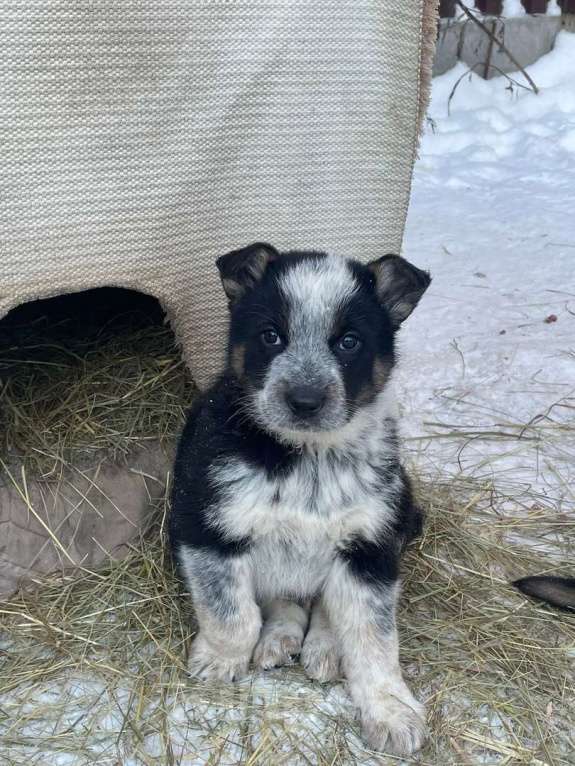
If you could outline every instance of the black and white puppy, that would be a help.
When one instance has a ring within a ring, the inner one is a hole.
[[[233,680],[245,674],[252,659],[261,668],[281,666],[298,654],[309,677],[324,682],[345,674],[353,700],[359,709],[364,737],[371,748],[405,754],[420,748],[425,736],[424,711],[404,682],[399,663],[395,613],[399,590],[399,558],[405,546],[421,529],[421,515],[412,503],[409,482],[399,462],[393,399],[388,383],[394,362],[394,335],[431,282],[428,275],[397,256],[385,256],[366,265],[317,252],[280,253],[268,244],[257,244],[222,256],[217,263],[231,307],[227,372],[194,406],[182,436],[175,466],[171,528],[173,550],[193,599],[199,627],[189,658],[189,673],[203,679]]]

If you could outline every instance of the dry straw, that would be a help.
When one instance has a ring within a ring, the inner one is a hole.
[[[173,334],[162,322],[156,301],[141,296],[126,299],[125,292],[109,290],[82,294],[73,300],[83,317],[81,324],[70,312],[70,304],[58,299],[48,302],[48,310],[39,303],[22,307],[0,325],[0,457],[22,463],[33,473],[49,476],[68,464],[79,465],[105,452],[115,460],[125,456],[136,445],[149,440],[173,441],[181,422],[183,409],[193,400],[193,386],[175,346]],[[129,303],[130,309],[119,315],[117,305],[122,295]]]
[[[274,764],[342,764],[397,763],[396,759],[371,756],[362,749],[352,711],[341,683],[322,687],[307,680],[298,667],[256,674],[234,687],[194,683],[185,676],[185,658],[194,630],[192,611],[173,573],[165,545],[167,501],[158,509],[153,527],[135,541],[130,556],[99,571],[30,584],[0,607],[0,763],[5,764]],[[417,763],[447,766],[480,764],[574,764],[575,617],[526,600],[508,585],[510,579],[527,574],[566,573],[575,533],[573,517],[557,511],[542,498],[521,488],[471,480],[419,477],[418,493],[428,516],[424,537],[411,547],[404,564],[405,586],[400,615],[402,660],[414,688],[427,703],[432,736]],[[89,459],[92,450],[106,448],[114,456],[126,454],[134,443],[160,433],[172,439],[192,390],[167,331],[152,324],[107,338],[51,350],[36,367],[11,357],[11,373],[3,384],[4,459],[25,454],[30,469],[50,473],[56,460]]]

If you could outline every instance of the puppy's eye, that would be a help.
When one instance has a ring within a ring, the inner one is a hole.
[[[268,329],[261,334],[262,342],[267,346],[273,346],[277,347],[282,345],[282,341],[279,335],[276,331],[272,329]]]
[[[337,345],[337,349],[342,352],[348,354],[354,353],[358,351],[361,346],[361,342],[360,338],[356,335],[351,333],[347,333],[338,340]]]

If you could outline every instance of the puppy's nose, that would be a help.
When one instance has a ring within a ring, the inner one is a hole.
[[[289,406],[293,413],[301,417],[308,417],[315,414],[320,411],[325,401],[326,397],[323,390],[310,386],[296,386],[288,390],[286,394],[286,399]]]

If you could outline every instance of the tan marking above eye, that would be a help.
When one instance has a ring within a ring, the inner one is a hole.
[[[234,346],[231,351],[231,365],[232,369],[235,373],[240,379],[244,376],[245,370],[245,347],[242,343],[241,345]]]
[[[389,359],[383,359],[377,358],[374,363],[372,377],[374,386],[379,392],[383,389],[389,378],[394,363]]]

